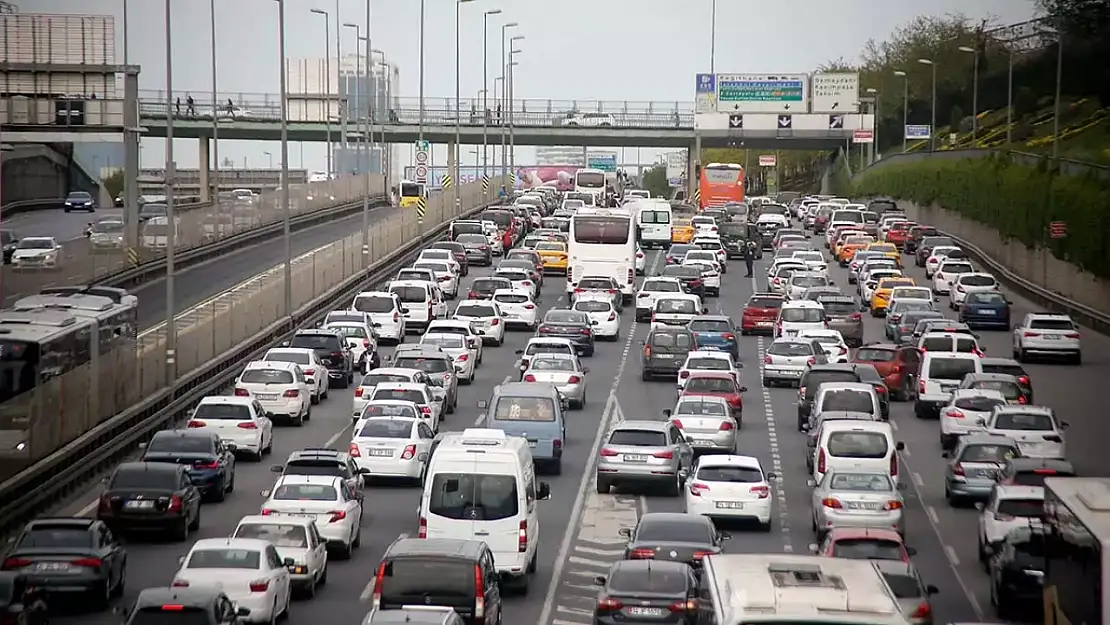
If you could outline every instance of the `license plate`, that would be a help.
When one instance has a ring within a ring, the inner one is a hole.
[[[651,616],[658,617],[663,615],[663,608],[639,607],[630,607],[626,609],[630,616]]]
[[[769,321],[761,321],[756,323],[756,325],[760,327],[769,327],[773,326],[773,322]]]
[[[647,462],[648,456],[644,455],[628,454],[623,454],[623,460],[627,462]]]
[[[273,401],[278,398],[278,394],[259,394],[254,397],[260,401]]]
[[[502,311],[505,318],[509,318],[514,319],[519,318],[517,314],[515,313],[510,312],[506,311]]]
[[[793,330],[785,330],[783,333],[784,336],[791,337],[797,335],[798,332]]]
[[[878,509],[878,504],[870,502],[846,502],[846,506],[848,509],[863,510],[873,510]]]
[[[393,449],[370,449],[366,451],[368,456],[385,457],[389,457],[393,455]]]
[[[741,502],[719,501],[715,504],[717,508],[724,509],[742,509],[745,505]]]
[[[992,316],[997,314],[998,313],[994,310],[990,309],[986,309],[982,310],[979,310],[980,314],[986,315],[990,315]]]
[[[134,500],[130,501],[126,501],[125,508],[130,509],[152,509],[155,503],[154,501],[146,500]]]
[[[1039,449],[1041,445],[1040,443],[1023,442],[1019,442],[1018,445],[1019,449],[1024,450],[1032,450]]]
[[[535,448],[537,445],[537,443],[538,442],[529,440],[528,442],[528,446],[531,448]]]
[[[655,354],[656,357],[663,359],[670,359],[674,358],[674,355],[670,354],[660,353],[659,354]]]
[[[57,571],[68,570],[71,566],[67,563],[59,562],[44,562],[36,564],[35,569],[38,571]]]
[[[1061,338],[1060,336],[1052,335],[1045,335],[1042,337],[1046,340],[1060,340]]]

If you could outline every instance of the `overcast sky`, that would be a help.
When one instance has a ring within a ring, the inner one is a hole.
[[[503,14],[490,17],[489,77],[499,75],[500,22],[517,21],[516,34],[524,35],[515,89],[517,97],[536,100],[693,101],[694,73],[710,71],[711,0],[565,0],[555,3],[532,0],[476,0],[461,6],[461,93],[472,98],[482,84],[482,15],[485,10],[501,9]],[[882,39],[918,14],[943,15],[959,11],[973,18],[994,18],[1005,24],[1029,19],[1035,10],[1032,0],[925,0],[920,2],[860,0],[819,3],[812,0],[717,1],[716,71],[721,72],[774,73],[809,72],[821,63],[841,57],[856,59],[868,39]],[[277,93],[280,79],[277,27],[277,3],[272,0],[217,0],[217,76],[220,92],[253,93]],[[172,0],[174,90],[189,90],[201,102],[211,89],[209,2],[202,0]],[[415,98],[419,87],[419,2],[415,0],[373,0],[373,44],[400,68],[400,95]],[[165,90],[164,0],[129,0],[130,61],[141,65],[140,89]],[[452,98],[455,91],[455,1],[426,0],[425,95]],[[322,17],[308,13],[314,7],[331,12],[333,29],[337,5],[342,22],[365,23],[365,0],[286,0],[287,54],[290,58],[324,57],[324,25]],[[115,15],[119,58],[122,62],[122,0],[15,0],[24,12]],[[278,152],[276,144],[221,141],[221,154],[256,167],[266,167],[264,151]],[[143,161],[149,167],[164,163],[163,140],[143,140]],[[175,144],[179,167],[197,166],[197,143],[183,140]],[[304,145],[304,167],[322,170],[325,160],[323,145]],[[291,146],[290,166],[300,166],[300,145]],[[532,150],[517,148],[517,163],[528,164]],[[354,32],[345,30],[343,49],[354,47]],[[640,161],[653,161],[656,151],[644,149]],[[635,161],[635,150],[628,150],[626,163]]]

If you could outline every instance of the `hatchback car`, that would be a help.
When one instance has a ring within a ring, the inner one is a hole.
[[[696,341],[693,333],[684,328],[670,327],[656,327],[651,330],[645,340],[641,342],[643,348],[641,356],[641,373],[643,381],[649,381],[658,376],[677,376],[680,369],[685,360],[688,353],[696,350]]]
[[[663,410],[663,416],[679,429],[695,452],[704,453],[733,453],[736,446],[736,436],[739,424],[733,416],[731,407],[724,398],[706,395],[680,397],[673,409]]]
[[[810,550],[821,556],[853,559],[898,561],[909,563],[911,557],[917,554],[916,549],[905,545],[903,537],[893,529],[886,529],[862,527],[841,527],[828,530],[821,545],[811,544]]]
[[[700,456],[692,472],[685,493],[684,511],[688,514],[701,515],[716,520],[755,522],[761,531],[770,531],[772,501],[769,482],[777,477],[774,472],[765,472],[759,460],[753,456],[731,455]]]
[[[632,619],[651,623],[692,622],[697,612],[697,603],[693,598],[697,592],[698,581],[691,566],[681,562],[628,560],[621,560],[612,564],[607,575],[595,577],[594,582],[599,588],[598,595],[593,612],[593,622],[597,625],[613,625],[630,623]]]
[[[626,420],[615,425],[600,450],[596,470],[596,491],[600,494],[607,494],[611,487],[626,485],[662,485],[669,496],[678,496],[693,463],[693,451],[678,428],[669,422],[653,420]]]

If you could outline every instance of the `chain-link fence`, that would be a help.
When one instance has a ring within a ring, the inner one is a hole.
[[[291,260],[290,266],[292,311],[287,309],[284,264],[176,316],[176,371],[178,378],[209,363],[280,319],[321,296],[425,232],[484,202],[480,181],[461,186],[461,207],[457,209],[452,194],[429,197],[424,221],[420,223],[415,209],[407,210],[379,222],[369,231],[364,251],[362,231]],[[166,326],[165,322],[138,335],[136,346],[129,342],[94,361],[41,381],[35,389],[0,405],[0,444],[12,443],[0,450],[0,459],[18,457],[23,465],[41,458],[115,414],[168,386]]]
[[[165,256],[167,243],[174,238],[176,251],[181,252],[284,219],[282,192],[274,190],[251,196],[222,193],[219,201],[179,213],[175,216],[176,228],[171,228],[164,218],[157,218],[164,205],[150,204],[141,208],[138,247],[129,248],[121,222],[95,222],[90,237],[61,243],[58,250],[35,250],[32,257],[23,258],[18,246],[38,245],[30,241],[19,243],[11,265],[4,266],[0,278],[0,306],[9,306],[16,298],[37,293],[44,287],[85,284],[126,268],[133,262],[145,262]],[[293,186],[289,190],[289,206],[294,216],[360,200],[367,192],[371,197],[387,195],[383,176],[352,175],[326,181]],[[34,239],[34,233],[25,233],[27,239]]]

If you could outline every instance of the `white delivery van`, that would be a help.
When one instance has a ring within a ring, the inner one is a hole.
[[[646,249],[654,247],[669,248],[672,240],[672,210],[669,202],[663,201],[637,200],[631,204],[636,213],[636,219],[641,247]]]
[[[483,541],[493,550],[496,569],[503,580],[511,580],[526,589],[536,568],[540,533],[538,501],[551,497],[548,483],[537,482],[529,442],[523,437],[510,436],[498,429],[468,428],[461,433],[446,435],[435,450],[429,464],[419,510],[419,537],[424,538],[445,538]]]

